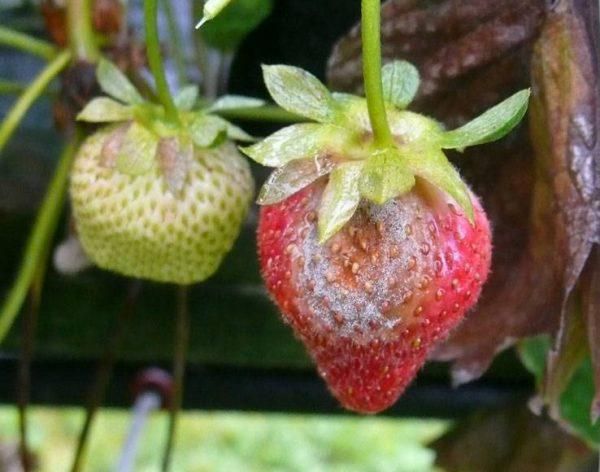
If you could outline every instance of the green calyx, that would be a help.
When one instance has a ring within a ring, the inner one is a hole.
[[[145,100],[125,75],[111,62],[101,59],[97,69],[97,81],[108,97],[98,97],[90,101],[78,116],[78,120],[94,123],[119,124],[110,135],[103,149],[101,158],[104,165],[115,168],[122,173],[133,176],[142,175],[158,167],[172,193],[177,194],[184,182],[189,160],[193,154],[193,148],[214,148],[227,139],[252,143],[255,139],[239,128],[216,114],[233,108],[246,108],[263,106],[264,102],[254,98],[238,96],[224,96],[207,106],[199,107],[199,90],[193,85],[183,87],[173,99],[177,110],[177,120],[170,119],[164,107]]]
[[[357,96],[330,92],[316,77],[301,69],[285,65],[263,66],[263,73],[266,86],[275,102],[285,110],[309,119],[314,122],[293,125],[278,131],[261,142],[242,148],[243,152],[258,163],[276,168],[260,192],[258,203],[264,205],[280,202],[325,175],[330,175],[320,206],[318,226],[320,243],[327,241],[352,217],[362,198],[380,205],[411,190],[418,179],[422,179],[442,190],[460,206],[472,222],[474,217],[473,208],[468,189],[458,173],[445,156],[443,149],[462,150],[470,146],[491,142],[500,139],[517,126],[527,110],[530,90],[522,90],[458,129],[447,131],[435,120],[406,110],[416,95],[420,82],[419,73],[413,65],[403,61],[395,61],[382,68],[383,91],[387,117],[394,142],[390,145],[378,146],[374,141],[366,100]]]

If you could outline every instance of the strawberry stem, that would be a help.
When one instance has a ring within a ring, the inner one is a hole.
[[[381,70],[381,54],[380,31],[381,13],[380,0],[362,0],[362,36],[363,58],[363,71],[366,97],[369,115],[376,145],[380,147],[392,147],[394,143],[387,118],[383,96],[383,90]]]
[[[69,0],[67,3],[67,25],[69,33],[69,41],[73,54],[76,59],[82,60],[93,63],[97,62],[100,56],[100,52],[97,46],[92,25],[92,17],[91,0]]]
[[[0,26],[0,43],[4,46],[12,47],[19,50],[42,58],[46,60],[50,60],[56,55],[56,48],[51,44],[47,42],[17,31],[12,30],[6,27]]]
[[[177,109],[175,105],[167,82],[162,59],[158,32],[157,11],[157,0],[145,0],[144,5],[147,51],[149,66],[154,77],[158,96],[167,113],[167,117],[175,123],[179,122]]]
[[[0,125],[0,153],[8,141],[28,110],[38,97],[43,94],[45,90],[50,83],[67,65],[71,59],[71,55],[70,51],[63,51],[54,58],[42,71],[25,90],[9,111]]]
[[[80,142],[79,138],[75,138],[66,147],[60,159],[49,187],[41,206],[25,249],[21,265],[17,276],[0,310],[0,344],[6,336],[20,310],[40,266],[44,261],[53,234],[57,226],[66,193],[69,174],[75,154]]]

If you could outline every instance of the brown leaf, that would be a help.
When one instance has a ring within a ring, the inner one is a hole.
[[[596,73],[590,65],[595,58],[590,49],[591,41],[581,19],[596,18],[589,11],[584,17],[581,8],[589,6],[589,2],[578,1],[578,7],[565,10],[563,1],[545,22],[544,2],[532,0],[519,2],[486,0],[461,2],[446,0],[435,4],[398,12],[390,1],[383,8],[384,50],[394,59],[409,59],[417,65],[425,80],[416,104],[417,110],[432,115],[452,127],[460,125],[511,93],[531,85],[530,66],[533,43],[535,39],[534,102],[531,120],[535,144],[533,148],[525,125],[502,142],[477,148],[454,158],[466,179],[482,199],[494,228],[494,250],[492,272],[477,308],[434,357],[455,362],[453,372],[456,384],[471,380],[484,373],[497,352],[508,347],[520,338],[546,332],[556,333],[562,311],[580,273],[597,230],[597,167],[593,160],[596,146],[595,135]],[[360,45],[358,28],[339,42],[330,61],[329,77],[335,87],[355,92],[360,89]],[[559,39],[565,35],[570,38],[567,51]],[[543,22],[542,39],[537,39]]]
[[[176,196],[183,189],[189,170],[193,156],[194,148],[191,140],[184,140],[177,137],[161,138],[157,148],[157,154],[160,167],[163,176],[171,193]]]
[[[118,155],[123,143],[124,138],[131,124],[132,123],[126,123],[119,126],[107,137],[102,146],[100,158],[100,165],[107,168],[115,168]]]
[[[434,443],[433,447],[437,453],[436,465],[448,472],[526,472],[533,471],[556,472],[574,472],[591,470],[596,455],[582,442],[570,436],[548,420],[533,415],[523,405],[514,407],[478,414],[461,422],[452,430]]]
[[[581,285],[582,301],[582,310],[586,325],[589,348],[594,369],[594,381],[596,389],[596,394],[591,409],[591,413],[592,421],[596,422],[600,416],[600,341],[600,300],[600,247],[595,245],[585,267]]]

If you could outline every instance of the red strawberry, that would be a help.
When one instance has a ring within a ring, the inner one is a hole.
[[[346,408],[365,413],[379,412],[394,403],[423,364],[432,345],[447,336],[478,298],[490,267],[491,245],[489,224],[479,204],[475,202],[475,224],[471,224],[455,205],[440,198],[430,199],[422,187],[380,206],[364,202],[348,223],[323,246],[318,243],[316,216],[325,184],[322,179],[278,204],[266,206],[261,211],[258,235],[259,257],[266,285],[282,312],[285,320],[305,344],[332,392]]]
[[[449,334],[478,299],[491,264],[491,229],[481,206],[444,155],[443,149],[458,149],[499,139],[517,124],[527,108],[528,91],[520,92],[457,130],[446,131],[432,119],[404,110],[418,88],[418,72],[407,63],[393,63],[383,68],[384,95],[391,136],[384,144],[374,139],[365,101],[357,97],[330,93],[316,78],[301,70],[283,66],[265,67],[265,81],[274,99],[281,107],[319,122],[291,126],[243,150],[257,162],[277,168],[262,189],[258,202],[263,205],[258,230],[259,258],[267,288],[297,336],[303,341],[330,389],[346,408],[365,413],[379,412],[394,403],[425,362],[428,352]]]

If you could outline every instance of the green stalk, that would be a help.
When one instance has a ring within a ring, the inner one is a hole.
[[[29,36],[29,35],[0,26],[0,45],[11,47],[33,55],[38,56],[46,60],[51,60],[56,54],[57,50],[53,45],[45,41]]]
[[[182,38],[175,16],[171,0],[162,0],[163,9],[166,17],[169,31],[169,35],[173,45],[171,49],[176,69],[179,86],[186,84],[186,63]]]
[[[287,111],[277,106],[271,105],[266,105],[259,107],[230,109],[217,111],[216,113],[227,119],[236,119],[250,121],[264,121],[278,123],[293,123],[303,121],[303,118]]]
[[[380,0],[362,0],[362,31],[363,65],[364,83],[370,120],[374,134],[375,144],[380,147],[392,147],[394,143],[387,118],[383,96],[383,90],[381,70],[381,49],[380,34],[381,12]]]
[[[69,43],[73,52],[73,56],[77,59],[94,63],[99,59],[100,53],[95,40],[92,24],[92,13],[91,0],[68,0],[67,5],[67,25],[69,33]]]
[[[10,110],[0,125],[0,153],[32,104],[44,91],[50,83],[66,66],[72,57],[70,51],[63,51],[54,58],[42,71],[27,88]]]
[[[177,314],[175,332],[175,347],[173,361],[173,394],[169,410],[169,422],[167,436],[161,470],[164,472],[171,470],[171,466],[179,413],[182,407],[184,385],[185,369],[189,341],[190,323],[188,301],[188,288],[185,286],[179,286],[177,294]]]
[[[79,139],[75,138],[67,145],[62,154],[39,211],[25,248],[21,266],[17,275],[0,311],[0,343],[2,342],[20,310],[44,257],[58,222],[66,193],[68,177],[75,154],[79,144]]]
[[[168,118],[177,123],[179,120],[178,113],[169,89],[164,70],[161,54],[158,31],[157,12],[157,0],[144,0],[144,9],[146,32],[146,41],[148,60],[150,68],[154,77],[159,98],[166,111]]]

